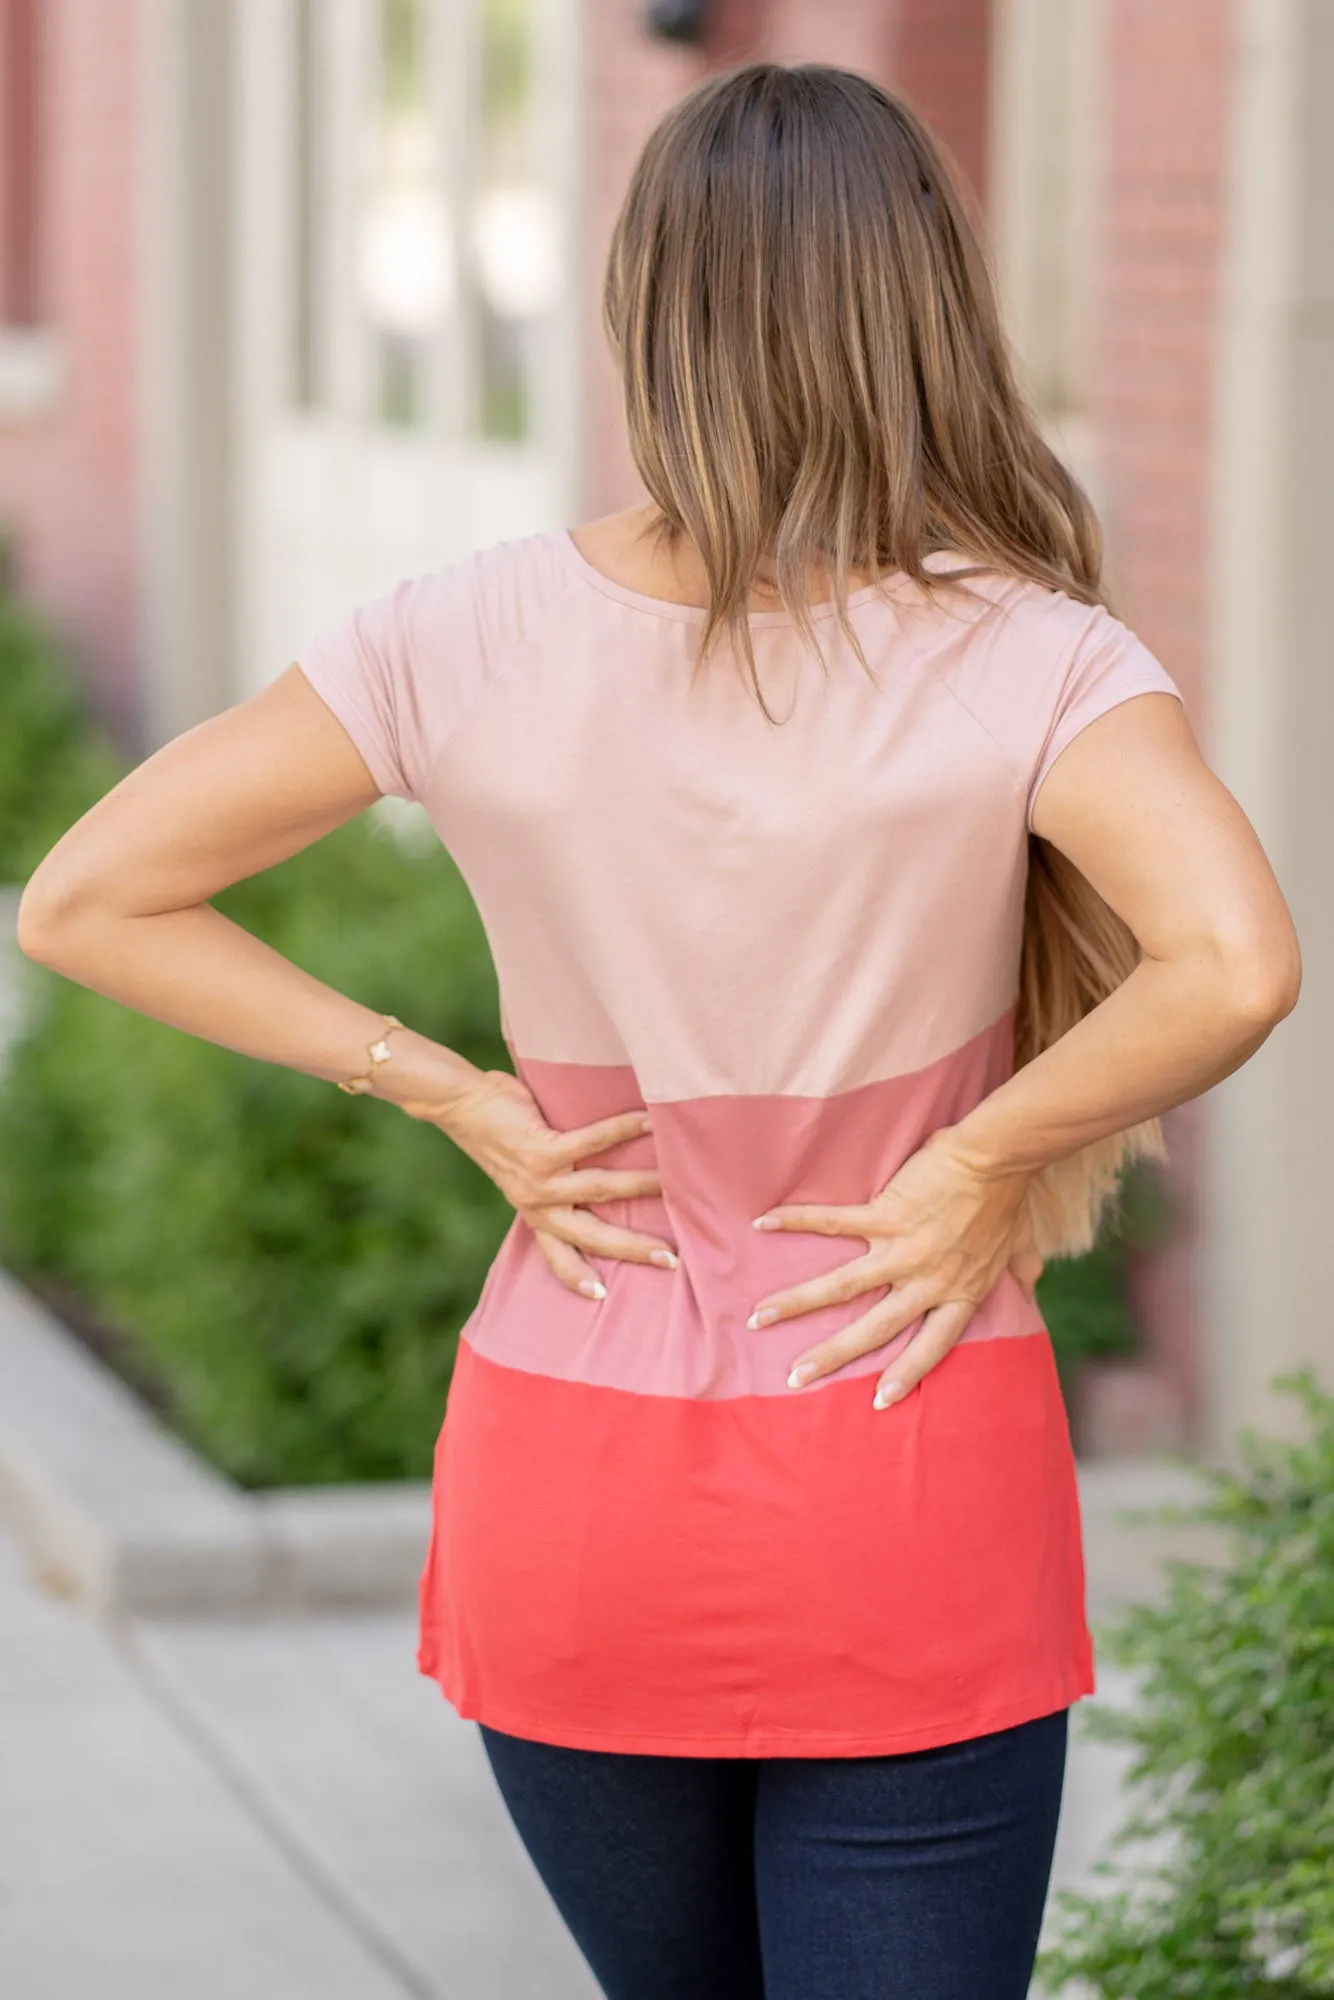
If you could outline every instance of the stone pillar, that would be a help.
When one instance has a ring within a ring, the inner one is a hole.
[[[1004,0],[993,21],[988,181],[989,232],[1008,330],[1032,402],[1044,422],[1054,425],[1097,502],[1100,489],[1088,436],[1094,303],[1106,171],[1105,0]]]
[[[230,0],[145,0],[139,166],[141,239],[152,251],[143,259],[139,303],[138,405],[141,413],[143,630],[142,732],[150,747],[219,710],[231,696],[235,597],[232,560],[235,536],[232,233],[233,12]]]
[[[1211,1448],[1225,1452],[1243,1423],[1278,1429],[1296,1414],[1266,1386],[1275,1373],[1308,1361],[1334,1386],[1334,1316],[1329,1275],[1334,1167],[1334,1069],[1328,1034],[1334,1003],[1334,791],[1329,762],[1334,736],[1334,692],[1328,612],[1329,535],[1334,516],[1334,146],[1334,11],[1325,0],[1239,0],[1230,202],[1217,393],[1218,474],[1214,515],[1209,740],[1213,761],[1260,830],[1296,918],[1306,963],[1300,1006],[1247,1068],[1214,1092],[1207,1106],[1208,1160],[1204,1191],[1206,1306],[1204,1434]]]

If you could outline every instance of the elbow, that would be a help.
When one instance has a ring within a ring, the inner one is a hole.
[[[1225,988],[1229,1014],[1235,1018],[1240,1035],[1247,1040],[1262,1039],[1295,1008],[1301,990],[1302,968],[1299,946],[1294,932],[1289,927],[1283,935],[1234,943],[1226,955]]]
[[[73,887],[51,880],[42,866],[29,881],[22,894],[18,907],[16,934],[18,947],[27,958],[54,970],[64,970],[68,967],[84,909],[85,900]]]
[[[34,878],[24,890],[18,903],[16,937],[19,949],[26,957],[40,964],[50,964],[53,953],[53,945],[60,926],[50,906],[49,900],[38,888]]]

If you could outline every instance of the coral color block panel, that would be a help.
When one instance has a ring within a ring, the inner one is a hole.
[[[422,1583],[422,1665],[461,1712],[511,1733],[586,1747],[668,1754],[873,1754],[955,1740],[1063,1707],[1093,1688],[1073,1462],[1049,1341],[1038,1335],[959,1347],[898,1406],[876,1413],[866,1381],[848,1380],[822,1393],[703,1402],[628,1394],[499,1368],[462,1346],[437,1458],[435,1531]]]

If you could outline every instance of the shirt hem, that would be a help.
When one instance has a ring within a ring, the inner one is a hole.
[[[295,658],[295,663],[308,683],[338,721],[360,755],[382,796],[412,799],[416,796],[407,777],[386,758],[378,742],[375,724],[357,694],[346,686],[336,670],[324,660],[315,644]]]
[[[1061,718],[1043,750],[1027,793],[1025,819],[1028,831],[1033,833],[1033,816],[1041,790],[1061,756],[1089,726],[1129,701],[1153,693],[1169,694],[1184,706],[1184,699],[1179,689],[1166,683],[1163,673],[1146,670],[1120,679],[1112,689],[1103,691],[1100,698],[1086,697],[1083,703],[1074,703],[1070,714]]]
[[[448,1677],[435,1669],[426,1654],[418,1657],[419,1672],[435,1681],[460,1717],[515,1737],[574,1749],[648,1755],[746,1758],[751,1757],[839,1757],[880,1756],[942,1746],[1035,1720],[1096,1692],[1092,1666],[1075,1669],[1056,1683],[992,1709],[918,1725],[912,1729],[850,1734],[768,1726],[742,1732],[676,1734],[545,1722],[531,1715],[515,1714],[493,1704],[452,1692]]]

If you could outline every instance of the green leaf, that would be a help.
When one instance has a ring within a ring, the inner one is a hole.
[[[1154,1510],[1148,1519],[1198,1519],[1225,1529],[1228,1553],[1219,1563],[1174,1562],[1161,1601],[1134,1606],[1103,1641],[1109,1656],[1136,1671],[1137,1697],[1119,1712],[1092,1711],[1093,1734],[1130,1746],[1133,1806],[1109,1864],[1110,1892],[1057,1897],[1054,1942],[1038,1961],[1042,1990],[1059,1994],[1071,1981],[1105,2000],[1173,2000],[1182,1993],[1220,2000],[1309,2000],[1334,1993],[1334,1399],[1303,1369],[1276,1378],[1274,1386],[1299,1400],[1308,1423],[1296,1441],[1245,1433],[1239,1469],[1207,1469],[1205,1498],[1198,1507]],[[1135,1855],[1133,1841],[1157,1837],[1156,1862]]]

